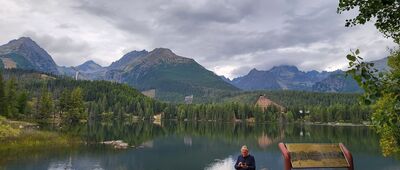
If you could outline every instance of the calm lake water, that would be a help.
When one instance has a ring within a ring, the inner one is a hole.
[[[283,170],[283,161],[278,146],[278,142],[321,143],[335,143],[342,142],[353,154],[356,169],[365,170],[400,170],[400,160],[393,157],[382,157],[380,149],[378,139],[373,130],[367,127],[341,127],[291,124],[282,126],[273,124],[241,124],[209,122],[205,123],[181,122],[163,122],[162,125],[157,124],[140,122],[141,123],[122,123],[94,124],[70,127],[63,127],[63,130],[78,136],[91,145],[64,149],[52,150],[41,148],[36,151],[15,155],[10,151],[11,158],[2,165],[3,168],[14,170],[36,169],[40,170],[45,169],[59,170],[70,169],[105,169],[128,170],[136,169],[141,170],[160,170],[177,169],[204,170],[202,169],[217,170],[234,169],[233,164],[239,153],[240,148],[244,143],[250,147],[250,154],[255,155],[257,169],[278,170]],[[95,144],[105,140],[122,140],[134,146],[125,150],[116,150],[108,146]]]

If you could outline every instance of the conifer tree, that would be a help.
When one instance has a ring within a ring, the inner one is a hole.
[[[18,106],[17,100],[17,96],[16,81],[14,77],[7,82],[6,104],[7,106],[6,109],[6,115],[11,118],[12,117],[16,117],[17,113],[18,115],[18,111],[17,104]]]
[[[48,88],[42,88],[42,90],[39,101],[39,112],[37,116],[40,119],[45,119],[49,118],[54,111],[54,106],[52,97],[51,93],[46,89]]]
[[[0,115],[5,116],[6,114],[6,102],[5,89],[5,85],[4,83],[2,71],[0,69]]]

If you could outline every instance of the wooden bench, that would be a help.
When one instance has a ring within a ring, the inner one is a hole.
[[[349,170],[354,170],[352,155],[342,143],[336,144],[317,144],[295,143],[279,143],[279,147],[282,153],[284,160],[284,166],[285,170],[297,169],[312,168],[346,168]]]

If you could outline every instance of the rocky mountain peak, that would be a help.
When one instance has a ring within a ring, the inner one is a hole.
[[[178,56],[169,49],[165,48],[156,48],[150,52],[150,55],[155,56],[162,58],[177,58]]]
[[[92,60],[89,60],[84,63],[82,64],[85,65],[99,65],[97,63]]]
[[[78,70],[85,71],[94,71],[100,69],[104,68],[103,67],[92,60],[89,60],[84,63],[76,67]]]
[[[130,52],[129,52],[122,56],[122,58],[117,61],[113,62],[109,67],[109,68],[114,69],[122,69],[126,66],[130,64],[129,63],[133,62],[137,59],[148,54],[149,52],[145,50],[139,51],[135,50]]]
[[[187,58],[179,56],[172,52],[172,50],[165,48],[157,48],[148,53],[148,57],[144,58],[146,61],[154,64],[161,63],[173,64],[182,63],[187,63],[194,62],[194,60],[192,59]]]
[[[255,68],[254,68],[250,70],[249,74],[252,73],[258,72],[260,71]]]
[[[269,71],[273,72],[277,72],[275,73],[282,72],[299,72],[298,68],[296,66],[288,65],[282,65],[280,66],[275,66]]]
[[[12,51],[16,51],[22,48],[31,48],[36,50],[41,48],[30,38],[28,37],[23,37],[9,41],[7,44],[2,45],[0,48],[0,54],[4,54],[14,52]]]
[[[51,56],[34,41],[28,37],[22,37],[11,41],[4,45],[0,46],[0,57],[8,58],[9,63],[15,63],[18,69],[19,68],[32,69],[51,73],[58,74],[57,66]]]
[[[139,51],[135,50],[130,52],[129,52],[125,54],[122,58],[131,59],[135,58],[139,56],[148,54],[149,52],[145,50]]]
[[[21,37],[17,39],[15,39],[10,41],[9,44],[17,45],[26,44],[35,44],[35,42],[29,37]]]

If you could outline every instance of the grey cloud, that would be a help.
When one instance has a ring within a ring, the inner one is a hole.
[[[152,24],[153,16],[158,10],[158,6],[148,2],[124,1],[107,1],[109,0],[95,1],[86,0],[79,4],[75,6],[74,9],[77,9],[98,17],[105,20],[113,25],[118,29],[125,31],[129,34],[141,35],[146,36],[151,33],[152,29]],[[157,3],[154,1],[155,4]]]
[[[75,25],[64,23],[62,23],[58,25],[57,28],[66,29],[75,29],[79,28]]]
[[[252,67],[247,66],[244,66],[234,69],[231,73],[235,75],[244,75],[248,73],[252,68]]]
[[[305,70],[313,69],[322,70],[340,68],[346,63],[344,56],[349,52],[350,48],[360,48],[367,59],[377,59],[386,55],[386,46],[393,46],[391,40],[383,39],[374,27],[370,25],[351,28],[344,28],[344,22],[351,14],[340,15],[336,13],[337,1],[305,0],[255,0],[251,1],[235,0],[138,0],[134,1],[114,0],[82,1],[75,0],[71,1],[45,1],[45,3],[30,3],[30,1],[22,1],[16,3],[24,3],[35,15],[23,15],[27,17],[35,17],[37,13],[49,14],[32,20],[39,23],[33,23],[52,30],[57,28],[55,37],[41,33],[40,29],[30,29],[48,51],[63,65],[75,64],[68,58],[77,58],[74,62],[81,61],[87,56],[96,56],[105,66],[120,57],[127,50],[140,50],[144,48],[148,50],[159,47],[169,48],[179,55],[193,58],[208,69],[222,72],[231,78],[245,74],[252,68],[263,69],[268,69],[275,65],[288,64],[295,65]],[[61,17],[74,16],[71,20],[65,21],[61,18],[52,18],[62,13]],[[48,26],[41,19],[47,18],[56,26]],[[4,18],[0,26],[9,25],[13,23]],[[0,31],[9,32],[4,26]]]
[[[85,58],[90,54],[91,46],[87,43],[81,40],[73,40],[72,38],[64,36],[62,37],[55,37],[46,34],[40,35],[32,31],[27,31],[21,36],[26,36],[30,37],[35,41],[43,48],[49,52],[50,52],[54,59],[55,58],[57,63],[63,63],[60,65],[77,65],[88,58]]]

